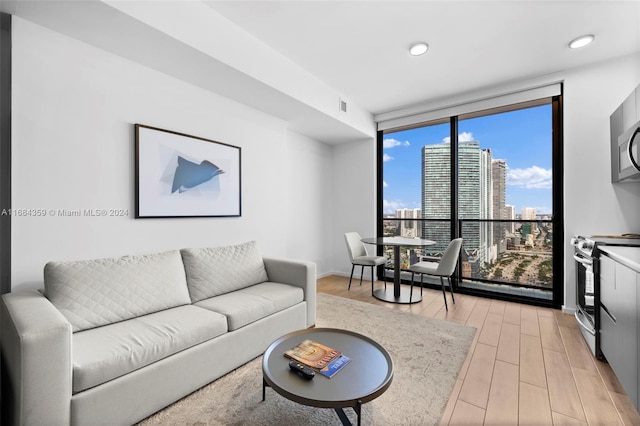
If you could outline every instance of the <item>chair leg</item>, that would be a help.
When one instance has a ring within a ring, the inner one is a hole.
[[[348,289],[349,290],[350,290],[352,279],[353,274],[354,272],[355,264],[352,264],[352,268],[350,278]]]
[[[421,290],[420,288],[421,294],[421,298],[423,294],[424,283],[423,285],[423,280],[424,274],[421,274]]]
[[[452,278],[448,277],[448,281],[452,298],[453,303],[455,304],[454,292],[453,291],[451,279]]]
[[[446,293],[443,279],[442,275],[440,278],[442,290],[444,298],[445,306],[445,307],[448,312],[448,306],[447,304]]]
[[[362,284],[362,283],[364,272],[364,265],[362,265],[361,268],[360,287]]]

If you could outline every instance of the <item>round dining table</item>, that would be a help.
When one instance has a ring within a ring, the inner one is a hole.
[[[388,246],[392,246],[394,251],[394,282],[393,289],[382,288],[374,291],[373,294],[377,299],[393,303],[405,304],[416,303],[423,300],[419,292],[415,296],[411,297],[411,289],[401,288],[401,276],[400,247],[423,247],[435,245],[435,241],[418,238],[396,237],[368,237],[360,239],[363,243],[377,245]]]

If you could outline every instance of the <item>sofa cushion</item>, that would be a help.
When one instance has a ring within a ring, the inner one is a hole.
[[[186,274],[188,287],[192,302],[194,302],[240,289],[259,283],[267,281],[267,275],[262,258],[258,250],[257,243],[253,241],[237,245],[208,248],[191,248],[181,250]]]
[[[74,332],[88,329],[125,320],[150,313],[190,303],[182,259],[178,250],[156,254],[92,260],[48,262],[44,267],[44,281],[45,295],[72,325]]]
[[[190,305],[186,305],[117,323],[73,334],[73,392],[76,393],[106,382],[131,372],[176,353],[221,335],[227,331],[227,323],[224,315]]]
[[[203,300],[194,305],[223,314],[227,317],[229,331],[236,330],[244,326],[299,303],[303,301],[303,292],[301,288],[285,284],[265,282],[228,293]]]

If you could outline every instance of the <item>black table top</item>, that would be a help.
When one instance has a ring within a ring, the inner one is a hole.
[[[276,392],[293,401],[306,405],[325,408],[342,408],[355,406],[358,402],[363,403],[370,401],[384,393],[391,383],[393,376],[393,362],[389,354],[380,344],[365,336],[346,330],[323,328],[315,328],[294,332],[281,337],[269,346],[263,355],[263,378]],[[332,377],[328,378],[317,373],[313,380],[305,380],[290,370],[288,364],[290,359],[284,356],[284,352],[306,339],[310,339],[341,352],[353,360]]]

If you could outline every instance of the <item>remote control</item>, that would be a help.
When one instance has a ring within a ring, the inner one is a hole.
[[[315,375],[315,373],[312,369],[305,365],[297,361],[294,360],[289,362],[289,365],[290,369],[294,371],[306,379],[309,380],[313,379]]]

